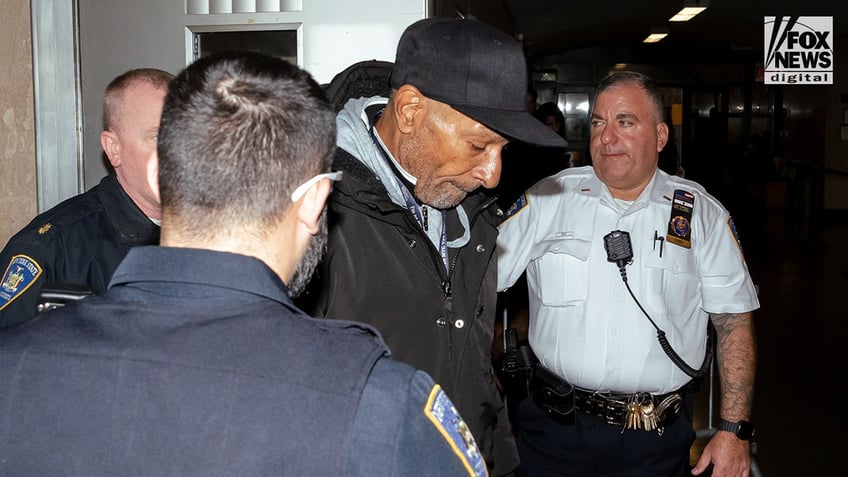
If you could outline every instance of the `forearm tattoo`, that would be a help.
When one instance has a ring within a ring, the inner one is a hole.
[[[725,419],[731,420],[750,419],[753,398],[756,358],[756,350],[752,314],[748,313],[712,314],[711,318],[716,330],[717,338],[717,350],[719,373],[721,388],[721,416]]]

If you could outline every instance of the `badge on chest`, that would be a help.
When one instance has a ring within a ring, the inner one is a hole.
[[[691,248],[691,222],[695,199],[692,193],[682,190],[675,190],[668,227],[666,241],[688,249]]]

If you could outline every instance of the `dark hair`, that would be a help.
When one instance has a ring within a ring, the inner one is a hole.
[[[125,91],[131,86],[141,82],[146,82],[158,89],[167,89],[169,82],[175,77],[170,73],[163,70],[152,68],[141,68],[130,70],[113,79],[108,85],[104,94],[103,105],[103,130],[108,131],[113,131],[116,125],[115,118],[118,114]]]
[[[547,102],[540,105],[536,110],[534,114],[537,119],[542,122],[545,122],[545,118],[552,115],[560,125],[558,133],[562,136],[564,136],[565,130],[565,121],[563,113],[555,102]]]
[[[160,196],[165,220],[175,217],[184,231],[206,236],[214,234],[216,228],[269,225],[277,221],[290,203],[292,190],[312,176],[329,170],[336,137],[335,115],[321,88],[308,73],[281,59],[260,54],[229,52],[202,58],[187,67],[171,82],[163,109],[158,140]]]
[[[648,76],[641,73],[630,71],[614,71],[604,78],[597,86],[594,95],[595,100],[600,93],[612,88],[623,83],[632,83],[638,86],[646,92],[654,107],[656,118],[658,122],[665,122],[665,101],[662,93],[657,84]]]

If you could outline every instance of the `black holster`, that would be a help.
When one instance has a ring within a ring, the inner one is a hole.
[[[529,387],[535,360],[535,358],[529,345],[524,345],[518,346],[517,342],[516,331],[514,328],[508,328],[505,332],[506,344],[499,369],[502,383],[507,392],[513,395],[520,394],[525,397],[529,392]]]
[[[563,425],[574,425],[576,406],[573,385],[562,380],[541,366],[536,366],[534,370],[534,376],[532,380],[531,389],[534,402],[554,421]]]

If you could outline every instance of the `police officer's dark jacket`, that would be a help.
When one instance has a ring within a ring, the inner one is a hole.
[[[35,218],[23,229],[11,238],[0,254],[0,271],[3,275],[0,284],[0,328],[28,320],[35,315],[39,291],[44,283],[85,285],[96,293],[104,292],[115,269],[132,246],[158,244],[159,228],[136,205],[121,187],[114,175],[107,175],[95,187],[84,193],[66,200]]]
[[[38,316],[30,322],[0,331],[0,380],[5,398],[0,401],[0,475],[281,475],[304,476],[368,475],[472,475],[474,448],[464,458],[425,413],[429,396],[436,398],[441,392],[424,373],[387,359],[388,350],[373,329],[362,324],[309,318],[291,303],[286,286],[265,264],[255,258],[229,253],[169,247],[140,247],[132,250],[117,270],[107,293]],[[476,466],[485,472],[485,465],[479,457]]]
[[[470,240],[463,248],[450,250],[450,272],[446,271],[439,252],[407,209],[391,201],[383,184],[358,158],[339,147],[332,168],[344,171],[343,179],[335,184],[328,205],[329,240],[327,252],[309,290],[308,302],[302,304],[313,314],[370,323],[378,329],[391,350],[393,358],[428,372],[447,392],[468,424],[487,458],[495,460],[492,475],[511,470],[517,465],[517,456],[502,403],[493,380],[491,356],[496,298],[496,266],[490,262],[495,248],[499,210],[492,197],[480,191],[469,194],[461,204],[469,219]],[[447,213],[448,231],[460,229],[455,214]]]

